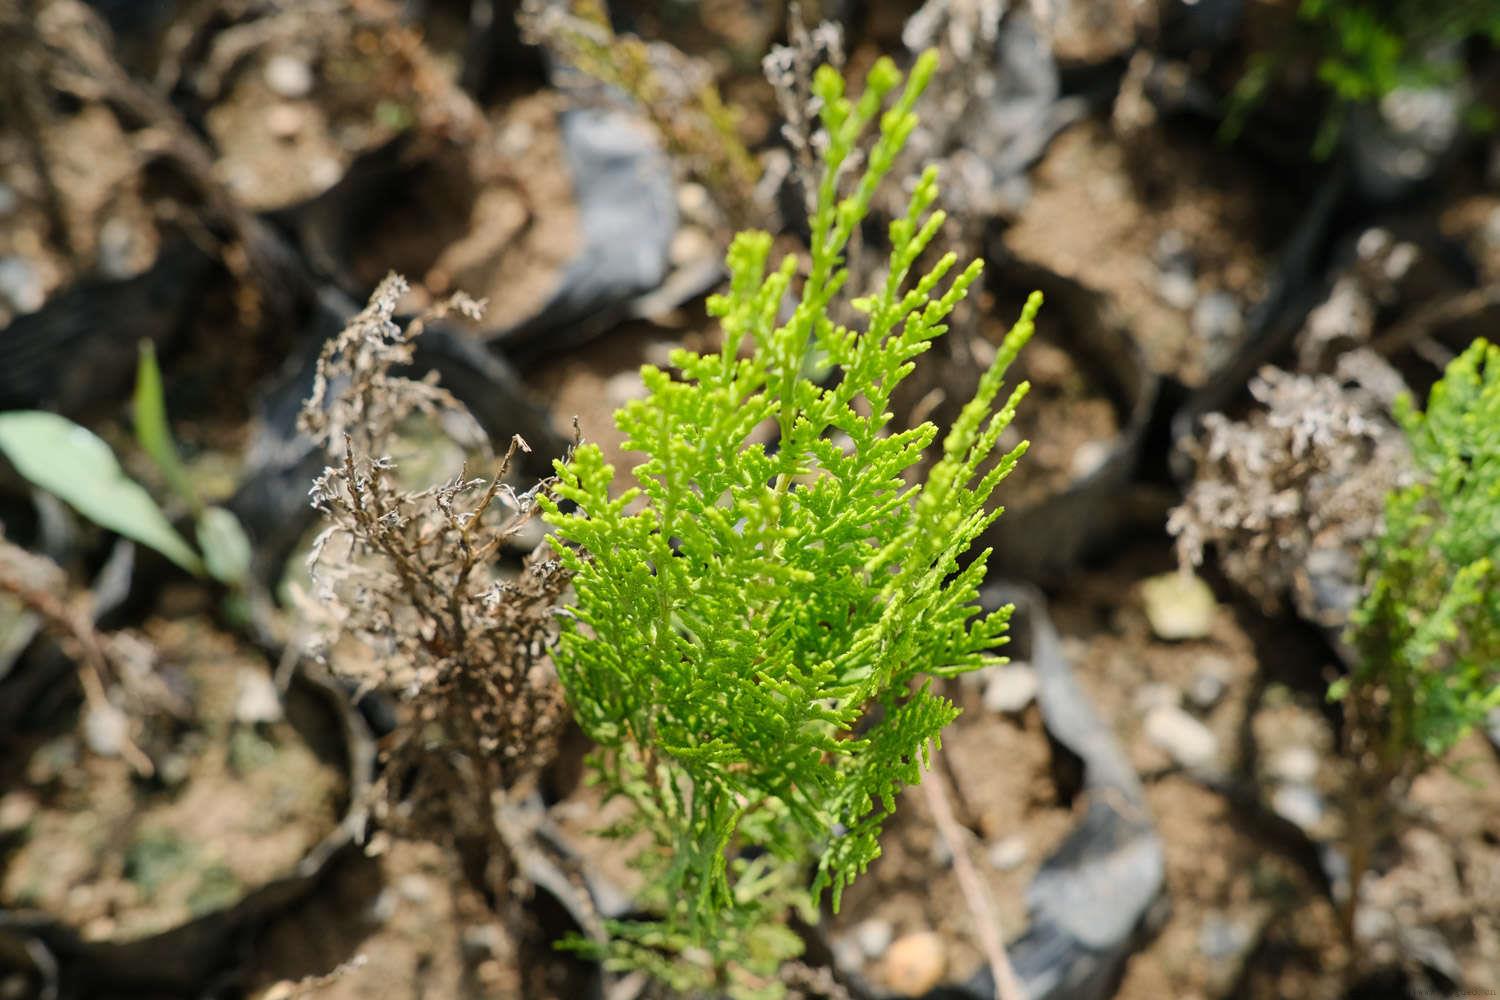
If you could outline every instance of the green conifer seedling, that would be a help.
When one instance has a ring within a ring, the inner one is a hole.
[[[1390,832],[1392,809],[1414,778],[1500,707],[1500,348],[1480,338],[1450,364],[1430,394],[1425,414],[1406,397],[1397,400],[1396,417],[1406,434],[1416,469],[1416,481],[1386,497],[1384,528],[1367,555],[1365,597],[1352,614],[1346,639],[1357,654],[1351,674],[1332,685],[1329,697],[1344,702],[1346,735],[1356,777],[1348,790],[1347,823],[1351,890],[1343,908],[1344,931],[1352,945],[1359,884],[1380,838]]]
[[[950,253],[924,272],[916,266],[943,223],[934,169],[917,181],[906,214],[889,224],[890,267],[880,288],[849,303],[864,319],[855,330],[835,321],[846,278],[843,251],[917,121],[912,108],[936,66],[930,53],[917,61],[907,79],[885,58],[872,67],[860,98],[847,98],[840,74],[825,66],[814,81],[827,140],[807,261],[788,255],[771,269],[772,238],[764,232],[741,232],[728,252],[729,289],[708,303],[724,332],[718,353],[673,352],[670,372],[643,367],[647,395],[615,414],[627,448],[647,456],[633,471],[637,486],[611,497],[613,471],[595,445],[584,444],[558,466],[557,499],[540,499],[560,539],[578,594],[555,656],[580,726],[598,745],[595,774],[611,794],[629,800],[629,818],[608,832],[632,840],[654,921],[616,923],[607,959],[617,967],[646,968],[679,988],[711,988],[740,996],[776,996],[775,969],[801,947],[785,920],[792,906],[813,917],[826,889],[836,911],[843,888],[878,856],[880,830],[902,787],[919,781],[931,747],[959,712],[930,682],[998,662],[1010,608],[983,615],[975,604],[989,550],[968,557],[973,543],[1000,513],[991,498],[1027,445],[999,454],[999,442],[1028,386],[1000,395],[1007,367],[1030,336],[1041,296],[1033,295],[947,437],[925,484],[904,478],[938,434],[932,423],[893,431],[890,398],[981,272],[978,260],[961,269]],[[811,357],[832,367],[829,380],[809,379]],[[873,144],[861,137],[877,121]]]

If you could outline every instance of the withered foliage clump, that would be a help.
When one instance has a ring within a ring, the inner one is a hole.
[[[343,637],[355,638],[369,651],[369,672],[358,679],[397,696],[406,716],[384,747],[383,800],[376,805],[386,824],[424,834],[448,830],[457,839],[497,846],[493,796],[518,787],[550,759],[565,715],[563,697],[547,654],[567,574],[544,547],[530,553],[519,573],[508,579],[498,568],[501,548],[515,540],[532,516],[535,495],[547,482],[519,494],[504,482],[512,456],[526,444],[517,436],[490,478],[470,478],[463,472],[443,484],[413,492],[399,483],[391,453],[399,427],[412,415],[463,419],[468,412],[432,378],[413,380],[392,373],[412,360],[412,343],[426,323],[452,310],[477,317],[479,304],[457,295],[403,328],[392,319],[407,283],[393,274],[377,288],[367,307],[321,352],[313,394],[304,406],[298,425],[326,448],[333,462],[314,482],[309,497],[326,521],[309,560],[326,616],[321,652]]]
[[[1291,374],[1272,367],[1263,368],[1249,388],[1261,406],[1240,422],[1215,413],[1204,418],[1203,434],[1185,447],[1197,464],[1196,477],[1183,503],[1171,512],[1168,523],[1183,564],[1198,565],[1211,545],[1225,574],[1271,612],[1279,608],[1288,594],[1301,615],[1329,626],[1341,626],[1359,594],[1361,556],[1365,543],[1379,533],[1386,494],[1406,477],[1410,464],[1405,442],[1378,396],[1362,383],[1377,380],[1357,367],[1361,353],[1346,356],[1338,377]]]

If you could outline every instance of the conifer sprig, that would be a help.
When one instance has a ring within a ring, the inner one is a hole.
[[[582,728],[599,746],[597,777],[634,807],[615,835],[645,837],[639,859],[659,921],[616,925],[615,963],[646,968],[680,985],[711,984],[745,996],[776,993],[768,974],[801,946],[782,922],[790,905],[812,913],[826,888],[837,910],[843,888],[879,854],[878,835],[901,787],[915,782],[956,707],[933,690],[930,681],[997,662],[1010,609],[981,615],[976,602],[989,550],[964,563],[974,542],[1000,512],[991,498],[1027,445],[997,456],[998,443],[1028,387],[1020,383],[997,409],[1007,367],[1031,334],[1040,295],[1033,296],[953,428],[924,486],[903,478],[938,434],[932,423],[893,431],[890,398],[981,272],[978,260],[961,269],[950,253],[922,272],[917,266],[943,222],[933,169],[917,181],[906,214],[889,225],[889,275],[875,294],[851,302],[865,329],[843,327],[830,311],[847,278],[842,252],[917,121],[913,108],[936,64],[930,53],[917,61],[898,96],[903,76],[888,59],[876,63],[858,100],[847,98],[838,73],[824,66],[814,81],[827,140],[807,263],[789,255],[770,269],[771,236],[742,232],[728,250],[729,290],[708,303],[725,333],[718,353],[673,352],[674,374],[647,365],[642,372],[648,395],[616,412],[626,448],[644,454],[632,488],[611,498],[613,471],[595,445],[583,444],[558,469],[557,497],[577,506],[567,513],[550,497],[540,500],[565,547],[578,594],[557,653],[558,669]],[[845,185],[871,123],[879,129],[854,183]],[[806,374],[813,353],[835,374],[821,385]],[[756,438],[769,423],[777,430],[774,450]]]

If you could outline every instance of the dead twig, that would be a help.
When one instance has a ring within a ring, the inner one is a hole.
[[[1026,995],[1008,959],[1000,927],[989,898],[968,854],[968,837],[956,819],[947,792],[947,782],[942,769],[934,764],[921,785],[939,833],[953,858],[954,871],[967,906],[974,920],[978,943],[987,960],[995,982],[997,1000],[1026,1000]]]

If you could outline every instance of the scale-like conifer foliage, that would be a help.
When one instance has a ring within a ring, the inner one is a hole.
[[[1354,723],[1367,733],[1386,780],[1402,781],[1448,750],[1500,704],[1500,347],[1480,339],[1449,365],[1442,380],[1433,387],[1425,414],[1406,397],[1397,400],[1396,416],[1408,437],[1418,481],[1387,496],[1384,529],[1370,550],[1367,594],[1351,618],[1351,639],[1361,655],[1357,670],[1334,688],[1334,696],[1349,699]]]
[[[943,456],[922,485],[904,477],[938,433],[932,423],[894,432],[890,398],[981,272],[979,261],[960,269],[950,253],[922,274],[915,267],[943,223],[934,170],[917,181],[905,216],[890,223],[890,268],[881,288],[851,303],[864,329],[848,329],[833,320],[846,278],[842,254],[917,120],[912,108],[935,67],[931,54],[917,61],[906,83],[889,59],[874,65],[861,98],[850,100],[838,73],[825,66],[814,80],[826,141],[808,261],[787,255],[772,269],[769,234],[742,232],[729,250],[730,290],[709,302],[725,334],[719,353],[674,352],[671,371],[643,368],[648,395],[616,413],[628,447],[647,456],[633,471],[638,486],[611,497],[612,470],[596,446],[583,444],[559,468],[558,501],[541,497],[575,574],[577,598],[555,659],[580,725],[599,746],[597,777],[634,807],[614,834],[635,838],[657,921],[619,924],[610,957],[621,966],[646,967],[679,987],[710,986],[740,995],[775,995],[774,969],[801,946],[784,922],[792,904],[811,914],[826,888],[836,909],[844,886],[879,854],[878,835],[901,787],[919,781],[930,748],[958,711],[930,682],[996,662],[1010,609],[984,615],[975,606],[988,550],[965,562],[973,543],[1000,512],[991,497],[1027,446],[998,455],[998,443],[1027,387],[1023,382],[997,407],[1006,369],[1031,333],[1040,298],[1034,295],[943,444]],[[878,119],[873,144],[860,137]]]

